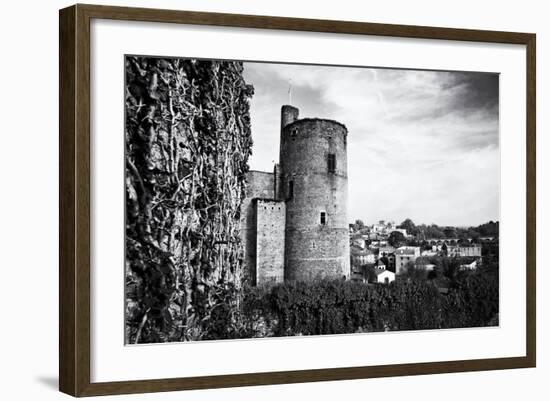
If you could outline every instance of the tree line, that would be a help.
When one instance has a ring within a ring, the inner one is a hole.
[[[339,334],[371,332],[494,326],[498,324],[499,297],[498,292],[498,280],[488,272],[478,271],[453,277],[452,285],[442,292],[437,281],[411,277],[386,285],[371,285],[341,280],[286,283],[268,287],[251,287],[245,289],[238,328],[234,320],[222,310],[216,315],[217,321],[211,321],[212,329],[204,339],[269,337],[278,336]]]
[[[492,221],[476,226],[465,227],[447,226],[440,226],[436,224],[424,224],[416,225],[410,218],[406,218],[401,224],[396,227],[400,229],[406,229],[407,234],[411,235],[417,239],[444,239],[448,238],[459,239],[467,239],[478,240],[483,237],[498,237],[499,231],[499,222]],[[358,219],[351,226],[356,232],[360,232],[368,228],[362,220]]]
[[[490,221],[481,225],[468,227],[443,226],[439,226],[435,224],[428,225],[424,224],[419,225],[415,225],[411,219],[407,218],[397,227],[406,229],[408,234],[420,239],[428,239],[435,238],[439,239],[452,238],[478,240],[482,237],[498,237],[499,231],[499,222]]]

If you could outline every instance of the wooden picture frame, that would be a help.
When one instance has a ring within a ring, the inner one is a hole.
[[[59,191],[59,222],[60,226],[59,247],[60,263],[59,318],[59,391],[75,396],[87,396],[259,385],[356,379],[411,375],[534,367],[536,363],[536,280],[535,276],[536,226],[536,160],[535,140],[536,100],[535,85],[536,63],[535,55],[536,39],[535,34],[337,21],[181,11],[87,5],[79,4],[60,10],[59,19],[60,36],[59,103],[60,138]],[[526,45],[527,98],[526,140],[527,150],[526,237],[526,356],[514,357],[389,365],[255,373],[129,381],[92,383],[90,379],[91,345],[90,322],[90,173],[90,21],[95,18],[117,20],[191,24],[215,26],[335,33],[429,39]]]

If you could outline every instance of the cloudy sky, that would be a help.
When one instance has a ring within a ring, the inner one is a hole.
[[[300,117],[317,117],[338,120],[348,127],[349,220],[362,219],[368,224],[384,219],[399,222],[410,217],[415,223],[466,226],[499,219],[499,152],[498,115],[498,74],[445,72],[255,63],[245,62],[245,80],[255,86],[255,94],[251,102],[251,111],[254,145],[250,165],[255,170],[272,171],[273,163],[278,161],[280,116],[280,106],[289,102],[288,87],[292,82],[292,105],[300,109]]]

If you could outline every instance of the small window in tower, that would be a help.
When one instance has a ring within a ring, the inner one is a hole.
[[[330,173],[334,173],[336,170],[336,161],[335,154],[329,154],[328,157],[328,172]]]
[[[288,199],[292,199],[293,198],[294,186],[294,182],[292,179],[288,184]]]
[[[320,224],[322,225],[326,225],[326,212],[321,212],[320,215]]]
[[[297,136],[298,130],[295,128],[294,127],[291,131],[291,138],[295,138]]]

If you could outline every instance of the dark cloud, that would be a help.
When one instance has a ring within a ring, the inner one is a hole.
[[[416,87],[414,91],[407,87],[395,88],[402,92],[395,95],[395,99],[405,98],[413,104],[417,104],[418,108],[411,108],[412,112],[398,114],[396,118],[402,121],[417,121],[438,119],[455,116],[467,116],[473,113],[486,114],[487,118],[498,119],[499,91],[499,75],[491,73],[471,72],[426,72],[433,75],[430,80],[426,82],[427,88]],[[398,79],[399,75],[406,75],[406,71],[400,71],[389,75]],[[438,86],[437,90],[433,90],[434,82]]]
[[[454,105],[458,108],[466,110],[476,110],[483,109],[498,113],[499,91],[499,74],[493,73],[471,72],[456,72],[452,73],[447,73],[450,79],[443,85],[443,89],[463,89],[458,96],[454,96]]]
[[[343,122],[349,128],[348,147],[348,159],[350,218],[362,218],[367,220],[412,218],[421,222],[436,222],[440,224],[472,224],[498,218],[499,204],[499,74],[367,68],[335,67],[261,63],[245,63],[245,79],[256,87],[256,92],[251,104],[254,150],[251,160],[252,168],[270,171],[273,163],[278,157],[278,148],[281,104],[288,103],[288,79],[292,79],[292,103],[300,109],[301,116],[331,118]]]
[[[469,151],[485,147],[498,148],[499,96],[499,75],[494,73],[472,72],[417,72],[423,79],[414,80],[414,86],[407,82],[407,75],[415,73],[404,71],[392,72],[387,72],[383,75],[385,79],[393,79],[401,82],[401,88],[393,88],[400,93],[390,94],[390,99],[406,102],[408,107],[395,114],[394,120],[397,124],[434,126],[438,129],[426,130],[426,135],[436,138],[447,137],[447,149],[454,148]]]

